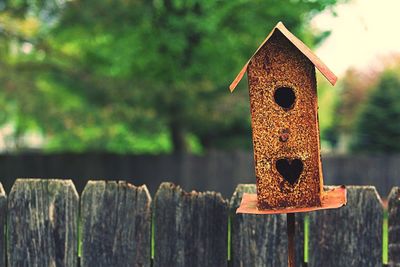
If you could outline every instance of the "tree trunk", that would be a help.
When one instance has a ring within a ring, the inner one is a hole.
[[[169,126],[170,126],[171,139],[173,146],[173,153],[176,154],[182,154],[186,152],[187,152],[187,143],[186,145],[184,130],[182,124],[178,120],[172,119]]]

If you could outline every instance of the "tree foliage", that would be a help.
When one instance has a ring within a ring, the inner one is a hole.
[[[0,75],[2,111],[4,115],[0,119],[0,123],[13,122],[16,138],[28,131],[40,131],[48,141],[46,145],[48,150],[104,150],[122,152],[151,152],[186,151],[189,145],[206,148],[250,146],[250,131],[247,90],[239,89],[231,96],[226,89],[229,83],[276,22],[283,20],[287,27],[312,46],[322,36],[312,32],[306,27],[310,17],[336,3],[336,0],[256,1],[237,0],[225,1],[203,0],[156,0],[152,1],[136,0],[77,0],[71,1],[49,0],[9,1],[0,6],[0,60],[2,71]]]
[[[347,70],[344,76],[340,80],[338,87],[334,90],[335,92],[336,100],[329,103],[335,105],[332,109],[334,113],[332,117],[332,123],[327,127],[321,127],[325,132],[322,131],[322,136],[324,133],[324,138],[329,141],[332,146],[338,148],[345,150],[348,150],[349,146],[349,141],[354,132],[354,126],[359,114],[360,108],[366,100],[369,91],[375,86],[381,72],[371,70],[364,72],[352,68]]]
[[[391,70],[387,70],[382,75],[376,87],[370,93],[367,100],[362,109],[356,122],[355,126],[354,141],[352,147],[353,150],[358,152],[389,153],[400,152],[400,124],[398,123],[400,120],[400,78],[397,71]]]

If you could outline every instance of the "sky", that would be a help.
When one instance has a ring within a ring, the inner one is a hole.
[[[316,53],[331,69],[338,77],[342,76],[349,67],[356,68],[360,70],[366,70],[370,68],[377,68],[382,67],[383,58],[387,59],[395,55],[400,53],[400,0],[351,0],[347,3],[337,5],[334,9],[336,16],[330,11],[326,11],[318,15],[312,20],[311,26],[319,30],[331,30],[331,35],[316,49]]]

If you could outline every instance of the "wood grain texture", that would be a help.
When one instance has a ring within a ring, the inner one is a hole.
[[[288,266],[287,242],[286,227],[286,214],[272,215],[236,214],[236,210],[240,204],[243,193],[256,193],[256,186],[253,184],[239,184],[236,189],[230,201],[231,217],[231,262],[233,267],[240,266]],[[304,250],[304,218],[302,213],[296,213],[296,266],[302,266],[304,258],[303,254]]]
[[[78,240],[78,218],[79,204],[78,195],[71,180],[60,180],[18,179],[12,188],[8,200],[8,214],[7,218],[8,224],[8,266],[22,267],[27,266],[52,266],[65,266],[72,267],[77,266],[78,260],[77,248]]]
[[[150,256],[151,242],[151,198],[145,185],[137,187],[125,182],[121,182],[89,181],[83,192],[81,203],[82,229],[82,248],[81,267],[95,266],[99,267],[118,266],[150,266],[151,262]]]
[[[400,267],[400,187],[394,187],[391,191],[388,198],[388,210],[389,214],[388,223],[388,237],[389,241],[388,250],[388,265],[392,267]]]
[[[373,266],[382,266],[382,233],[383,209],[381,201],[374,186],[347,186],[347,206],[337,209],[312,212],[310,215],[309,244],[309,266],[313,267],[316,266],[332,267],[343,266],[358,266],[362,267]]]
[[[6,219],[6,215],[7,205],[6,194],[1,183],[0,184],[0,267],[5,267],[6,265],[6,260],[5,262],[6,254],[6,245],[5,240],[6,234],[5,236],[6,225],[5,227]]]
[[[201,193],[193,191],[189,193],[184,192],[181,188],[170,183],[162,183],[157,191],[154,202],[155,242],[155,247],[154,266],[158,267],[171,266],[177,267],[189,266],[193,267],[200,266],[227,266],[227,242],[228,220],[228,205],[227,201],[223,199],[219,193],[209,192]]]

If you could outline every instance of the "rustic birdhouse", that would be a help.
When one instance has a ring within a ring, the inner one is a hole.
[[[252,131],[257,188],[257,195],[244,195],[240,209],[247,213],[256,213],[255,204],[258,211],[264,210],[273,212],[281,210],[286,210],[292,212],[338,207],[346,202],[344,189],[340,188],[328,192],[324,192],[320,152],[318,117],[317,89],[315,67],[323,74],[333,86],[338,79],[319,58],[313,54],[309,48],[285,28],[283,24],[279,22],[242,69],[230,86],[230,90],[233,91],[247,70],[251,112]]]

